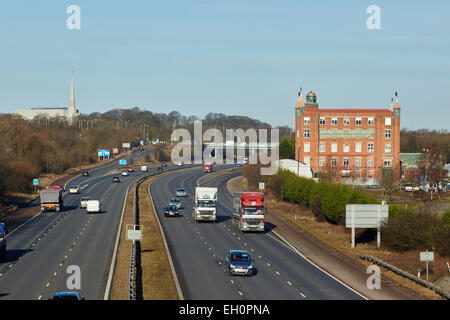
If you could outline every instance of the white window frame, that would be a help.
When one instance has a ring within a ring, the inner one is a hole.
[[[343,124],[347,126],[350,125],[350,117],[344,117],[343,122]]]
[[[319,125],[325,125],[326,123],[326,118],[324,117],[320,117],[319,120]]]
[[[385,126],[391,126],[391,119],[392,118],[389,117],[385,118]]]
[[[357,117],[355,120],[355,125],[360,126],[362,125],[362,118],[361,117]]]
[[[310,129],[304,129],[304,138],[309,139],[310,137]]]
[[[332,143],[331,146],[331,152],[333,153],[337,153],[338,151],[338,144],[336,143]]]
[[[346,157],[348,156],[344,157],[343,156],[343,160],[342,164],[343,162],[343,167],[349,167],[350,165],[350,157]],[[348,162],[347,163],[347,164],[344,163]]]
[[[350,151],[350,145],[348,144],[344,144],[343,147],[343,152],[345,153],[349,153]]]
[[[390,143],[385,143],[385,153],[390,153],[392,152],[392,148]]]
[[[368,120],[368,125],[374,125],[374,118],[373,117],[369,117]]]
[[[336,157],[332,157],[330,162],[330,166],[333,167],[337,167],[338,165],[338,158]],[[333,162],[335,162],[335,165],[333,165]]]
[[[383,161],[383,167],[392,167],[392,159],[390,158],[384,158]]]
[[[360,168],[362,165],[362,157],[355,157],[355,167]]]
[[[362,151],[362,143],[360,142],[356,142],[355,145],[355,153],[361,153]]]
[[[367,152],[370,153],[374,153],[374,143],[368,143],[367,148]],[[370,147],[371,145],[371,149]]]
[[[310,144],[309,142],[305,142],[304,145],[304,151],[305,153],[309,153],[310,151]]]
[[[331,123],[333,126],[337,126],[338,124],[338,118],[334,117],[335,118],[331,118]]]
[[[325,166],[326,162],[326,157],[324,156],[320,156],[319,159],[319,166],[321,167]]]
[[[321,142],[320,144],[319,142],[319,152],[325,153],[326,151],[326,144],[325,142]]]
[[[367,164],[365,165],[369,168],[373,168],[374,166],[374,157],[368,157],[367,160]]]
[[[391,129],[385,129],[385,139],[391,139],[392,134]]]
[[[310,125],[310,117],[304,117],[304,125]]]

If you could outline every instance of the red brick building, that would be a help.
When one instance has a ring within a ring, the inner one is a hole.
[[[395,105],[391,105],[390,109],[325,109],[319,108],[316,95],[312,92],[308,93],[304,102],[301,90],[300,92],[295,110],[296,123],[295,140],[296,149],[294,158],[309,165],[316,176],[321,172],[328,170],[335,170],[341,181],[345,183],[350,183],[356,180],[358,184],[381,184],[381,179],[385,172],[390,172],[396,184],[400,175],[400,107],[397,95]]]

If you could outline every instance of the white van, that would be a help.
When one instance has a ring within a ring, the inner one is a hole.
[[[143,172],[147,172],[148,170],[147,166],[143,165],[142,167],[141,165],[141,171]]]
[[[95,212],[100,213],[101,211],[101,205],[99,201],[100,200],[88,200],[87,203],[86,208],[87,212]]]

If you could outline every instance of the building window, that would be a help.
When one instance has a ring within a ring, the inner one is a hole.
[[[369,178],[373,178],[374,172],[372,171],[368,171],[367,174],[368,179]]]
[[[350,158],[351,157],[343,157],[343,165],[344,167],[348,167],[349,166]]]
[[[374,125],[374,118],[373,117],[369,117],[368,120],[368,125]]]
[[[356,123],[355,121],[356,125],[361,126],[362,124],[362,118],[358,117],[357,119],[356,117]]]
[[[322,156],[320,157],[319,158],[319,166],[323,167],[324,166],[325,166],[326,161],[326,157]]]
[[[324,117],[320,117],[319,122],[320,125],[325,125],[326,123],[326,118]]]
[[[297,138],[299,138],[299,130],[297,130]]]
[[[304,151],[305,153],[309,153],[310,151],[310,143],[304,143]]]
[[[374,151],[374,144],[372,143],[368,143],[368,153],[373,153]]]
[[[310,117],[304,117],[304,125],[310,125]]]
[[[343,148],[343,152],[347,153],[350,152],[350,146],[348,144],[344,144]]]
[[[319,152],[324,152],[322,153],[326,152],[326,143],[323,142],[319,144]]]
[[[391,130],[390,129],[386,129],[385,132],[385,139],[391,139]]]
[[[369,168],[373,168],[374,166],[374,158],[372,157],[368,157],[367,160],[367,167]]]
[[[344,125],[350,125],[350,118],[349,117],[345,117],[343,121]]]
[[[391,151],[391,144],[390,143],[386,143],[385,146],[385,153],[390,153]]]
[[[309,129],[305,129],[304,132],[304,138],[310,138],[310,130]]]
[[[392,159],[383,159],[383,166],[386,167],[392,167]]]
[[[355,167],[356,167],[360,168],[362,165],[362,158],[360,157],[355,157]]]
[[[310,165],[310,157],[308,156],[304,156],[304,162],[306,165]]]
[[[337,151],[337,143],[332,143],[331,146],[331,152],[336,153]]]
[[[356,143],[355,144],[355,152],[360,153],[361,151],[361,144],[362,143],[358,142]]]
[[[338,158],[334,157],[332,158],[331,159],[331,166],[333,167],[337,167],[337,159]]]
[[[385,118],[385,126],[391,126],[391,118]]]
[[[336,118],[332,118],[331,123],[333,125],[337,125],[338,123],[338,119]]]
[[[373,132],[369,132],[368,140],[369,139],[373,139],[374,137],[374,136]]]

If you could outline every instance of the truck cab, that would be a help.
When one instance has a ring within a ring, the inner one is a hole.
[[[203,171],[208,173],[212,172],[213,168],[213,164],[211,163],[204,163],[203,166]]]
[[[217,188],[213,187],[196,187],[195,190],[193,212],[193,219],[196,221],[211,221],[216,222],[217,210]]]
[[[264,232],[264,194],[256,192],[235,192],[233,199],[233,225],[241,231],[255,231]]]

